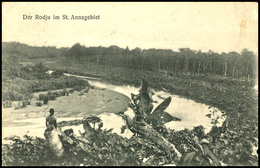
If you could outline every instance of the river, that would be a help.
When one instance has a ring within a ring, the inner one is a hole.
[[[203,125],[206,133],[210,131],[212,127],[211,118],[204,116],[210,113],[210,110],[208,105],[203,104],[195,102],[196,101],[186,99],[163,91],[156,91],[152,89],[150,90],[155,94],[151,97],[155,102],[153,103],[154,109],[166,98],[170,96],[172,97],[172,101],[168,107],[165,111],[173,116],[181,119],[181,121],[173,121],[165,124],[166,127],[177,130],[182,130],[186,128],[191,129],[196,126]],[[138,94],[140,88],[135,87],[127,85],[114,85],[103,82],[95,78],[95,80],[88,80],[90,79],[94,79],[84,76],[69,74],[64,75],[70,76],[74,76],[85,79],[92,85],[97,87],[104,88],[118,92],[127,96],[131,99],[131,93]],[[120,134],[120,128],[124,123],[120,116],[110,113],[108,114],[104,114],[100,115],[100,116],[104,123],[104,128],[108,129],[113,128],[116,133]],[[134,116],[133,110],[129,108],[126,112],[132,119]],[[221,126],[225,118],[220,118],[217,126]],[[130,137],[132,134],[128,131],[122,136]],[[221,116],[221,112],[217,109],[212,107],[217,110],[216,116]]]
[[[209,132],[212,126],[211,122],[211,118],[204,116],[210,113],[208,105],[194,102],[196,101],[186,99],[163,91],[154,91],[152,88],[151,90],[155,94],[151,97],[155,102],[153,103],[154,109],[166,98],[170,96],[172,97],[172,101],[168,107],[165,111],[173,116],[181,119],[181,121],[173,121],[165,124],[166,127],[176,130],[181,130],[186,128],[191,129],[196,126],[203,125],[205,128],[205,133]],[[2,126],[2,138],[12,135],[16,135],[21,136],[25,134],[32,136],[37,136],[43,138],[43,134],[45,127],[45,117],[31,118],[20,120],[18,120],[15,122],[28,123],[28,125],[24,124],[13,126]],[[131,98],[131,93],[136,94],[140,93],[138,88],[131,86],[124,85],[122,86],[109,84],[91,77],[63,73],[67,76],[74,76],[80,78],[86,79],[92,85],[96,87],[108,89],[125,95]],[[130,138],[133,134],[127,129],[124,134],[121,134],[121,126],[125,124],[124,120],[119,116],[113,113],[105,113],[98,115],[103,120],[103,129],[108,129],[113,128],[113,132],[118,134],[122,136]],[[62,127],[62,131],[63,130],[70,128],[74,129],[74,133],[79,135],[79,131],[84,132],[82,124],[78,126],[70,126]],[[61,121],[66,121],[78,119],[82,119],[82,117],[79,118],[64,117],[58,118],[58,122]],[[135,117],[133,112],[129,107],[125,113],[131,118]],[[6,116],[8,117],[8,110],[14,110],[12,109],[5,109]],[[218,109],[217,115],[221,116],[221,112]],[[225,119],[221,119],[219,125],[220,126]],[[53,71],[49,71],[50,74]]]

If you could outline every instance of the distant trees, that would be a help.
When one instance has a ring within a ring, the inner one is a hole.
[[[46,72],[48,71],[47,67],[44,66],[42,62],[39,63],[37,63],[34,67],[33,65],[31,72],[32,76],[36,77],[38,79],[45,79],[49,77],[49,74]]]
[[[177,51],[162,49],[146,49],[144,50],[137,48],[131,50],[127,47],[123,48],[114,45],[109,47],[87,47],[78,43],[74,44],[71,48],[62,48],[58,49],[54,47],[34,47],[23,44],[10,42],[12,43],[3,43],[2,60],[3,60],[2,64],[4,73],[20,73],[18,71],[9,67],[15,68],[14,64],[18,64],[18,60],[21,61],[25,58],[57,58],[64,57],[66,62],[70,63],[77,62],[83,64],[87,62],[96,64],[113,66],[126,68],[137,69],[145,71],[153,71],[170,74],[171,75],[201,75],[206,76],[213,75],[236,78],[243,78],[249,80],[257,76],[257,56],[251,51],[245,49],[240,53],[234,52],[224,53],[215,53],[212,51],[205,52],[192,50],[188,48],[182,48]]]
[[[212,51],[205,52],[192,50],[188,48],[182,48],[177,52],[171,50],[157,49],[153,49],[141,50],[139,47],[131,50],[127,47],[125,49],[115,46],[111,46],[107,48],[103,47],[88,47],[82,46],[78,43],[70,48],[65,54],[66,60],[75,60],[79,63],[84,63],[84,61],[99,64],[108,65],[127,68],[145,70],[167,73],[173,75],[216,75],[225,77],[244,78],[249,80],[256,77],[257,73],[257,56],[251,51],[245,49],[240,53],[235,52],[223,53],[219,54]]]
[[[27,58],[31,59],[40,58],[55,58],[61,56],[64,52],[68,50],[67,48],[63,48],[57,49],[57,48],[52,46],[46,47],[28,46],[28,45],[17,42],[3,42],[2,45],[2,54],[17,55],[17,57],[20,61],[24,61],[22,60]]]
[[[19,76],[19,66],[18,59],[16,54],[13,54],[9,55],[5,53],[2,53],[2,77],[5,81],[5,77],[10,76],[12,78],[14,76]]]

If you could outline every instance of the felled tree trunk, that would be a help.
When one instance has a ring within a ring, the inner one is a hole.
[[[173,156],[173,158],[171,158],[175,161],[179,161],[182,156],[182,155],[175,147],[175,146],[166,139],[154,129],[153,128],[153,127],[149,125],[145,122],[143,121],[139,123],[134,120],[130,119],[129,117],[125,115],[121,115],[126,122],[128,128],[133,128],[129,130],[135,130],[134,134],[135,133],[136,133],[143,136],[143,137],[148,139],[158,146],[159,146],[162,151],[170,151],[166,154],[169,156]]]

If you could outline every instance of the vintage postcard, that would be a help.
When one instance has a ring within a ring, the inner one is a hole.
[[[254,2],[2,2],[2,166],[258,166],[258,4]]]

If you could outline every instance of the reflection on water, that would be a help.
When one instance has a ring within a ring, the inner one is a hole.
[[[169,128],[177,130],[181,130],[185,128],[191,129],[195,126],[203,125],[205,128],[205,132],[209,132],[212,126],[211,119],[205,116],[209,111],[208,106],[204,104],[194,102],[194,101],[182,98],[163,91],[159,91],[150,90],[155,93],[151,98],[155,101],[153,104],[155,109],[165,98],[171,96],[172,100],[166,111],[173,116],[181,119],[181,121],[174,121],[164,124]],[[24,119],[20,122],[28,122],[32,124],[24,126],[19,126],[19,130],[17,127],[3,127],[2,137],[13,135],[17,135],[21,136],[25,134],[41,137],[43,138],[43,134],[45,127],[45,117],[41,117],[37,118]],[[128,138],[132,136],[132,133],[127,129],[124,134],[120,134],[121,130],[121,126],[125,124],[124,120],[119,116],[115,114],[111,113],[106,113],[99,115],[103,122],[103,129],[108,129],[113,128],[113,132]],[[89,80],[90,84],[97,87],[104,88],[121,93],[131,98],[131,93],[136,94],[140,93],[138,88],[131,86],[120,86],[109,84],[103,82],[97,81],[93,81]],[[82,124],[78,126],[71,126],[63,127],[62,130],[73,128],[75,134],[79,136],[79,131],[84,132]],[[58,121],[65,121],[77,119],[82,119],[82,117],[78,118],[58,118]],[[132,110],[128,107],[126,114],[133,118],[134,114]],[[75,76],[83,78],[87,78],[78,75],[64,74],[70,76]]]

